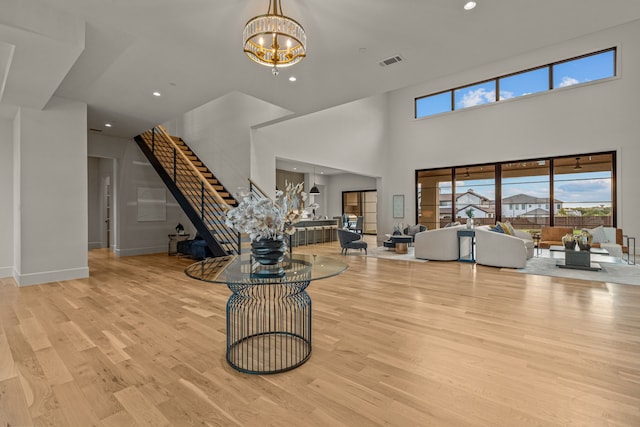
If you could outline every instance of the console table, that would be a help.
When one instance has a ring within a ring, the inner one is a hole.
[[[303,254],[286,255],[282,262],[273,266],[259,265],[248,253],[236,257],[230,264],[228,257],[207,259],[189,266],[184,272],[190,277],[208,282],[226,284],[232,292],[226,305],[227,335],[226,360],[233,368],[241,372],[255,374],[271,374],[291,370],[305,363],[310,356],[312,347],[311,336],[311,299],[305,290],[312,281],[340,274],[347,269],[347,264],[329,257]]]
[[[609,255],[609,253],[606,249],[600,248],[590,248],[590,250],[583,250],[567,249],[562,246],[557,246],[553,245],[549,247],[551,252],[563,252],[565,255],[565,262],[559,261],[556,264],[557,267],[571,269],[576,269],[594,271],[602,270],[600,264],[591,261],[591,254],[605,255]]]

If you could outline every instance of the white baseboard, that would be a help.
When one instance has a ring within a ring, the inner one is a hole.
[[[88,250],[96,249],[100,249],[104,247],[105,247],[102,242],[89,242],[88,245]]]
[[[17,271],[13,270],[13,276],[19,286],[27,286],[48,283],[69,280],[80,279],[89,277],[89,268],[87,267],[54,271],[23,274],[18,273]]]
[[[13,276],[13,267],[9,267],[11,266],[7,267],[0,267],[0,278],[14,277]]]
[[[161,246],[140,248],[122,249],[116,249],[115,253],[118,257],[131,256],[152,254],[163,253],[167,253],[167,248],[166,244]]]

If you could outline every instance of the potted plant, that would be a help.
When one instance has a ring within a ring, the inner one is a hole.
[[[473,208],[469,207],[469,208],[465,210],[465,214],[467,215],[468,219],[466,223],[466,228],[470,229],[473,228],[474,222],[473,218],[475,215]]]
[[[247,233],[251,240],[252,254],[259,263],[265,265],[274,265],[282,260],[286,251],[286,241],[285,236],[294,234],[296,230],[294,224],[299,221],[301,208],[298,204],[306,200],[306,193],[302,192],[303,182],[295,185],[287,181],[285,191],[277,190],[275,200],[268,198],[256,198],[246,189],[239,190],[236,194],[236,198],[239,202],[238,206],[228,211],[226,217],[226,224],[240,233]]]

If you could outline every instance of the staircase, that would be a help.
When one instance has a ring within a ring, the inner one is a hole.
[[[181,138],[171,137],[161,125],[135,137],[134,139],[201,236],[206,242],[214,257],[219,257],[241,254],[241,235],[225,224],[226,212],[238,203],[213,174],[193,152]]]

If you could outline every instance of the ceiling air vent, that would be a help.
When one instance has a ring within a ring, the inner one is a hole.
[[[101,133],[102,131],[101,129],[91,128],[89,130],[90,132],[94,132]]]
[[[401,62],[404,60],[401,56],[397,55],[383,60],[379,62],[379,65],[385,67],[383,66],[387,66]]]

